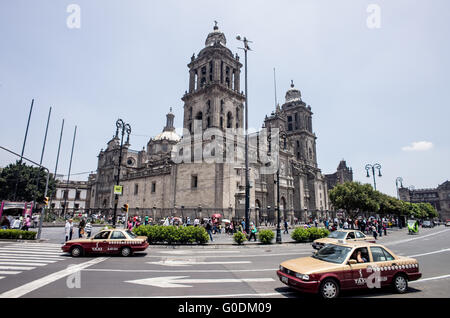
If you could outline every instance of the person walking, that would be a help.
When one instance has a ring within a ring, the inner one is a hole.
[[[376,240],[378,235],[377,233],[376,224],[372,226],[372,232],[375,240]]]
[[[211,241],[213,241],[212,232],[212,228],[211,221],[208,221],[206,225],[206,227],[205,227],[207,232],[210,237]]]
[[[90,221],[88,221],[85,227],[85,231],[88,239],[89,238],[90,238],[92,231],[92,225]]]
[[[286,219],[284,221],[284,226],[285,230],[284,230],[283,234],[289,234],[288,229],[288,223]]]
[[[70,219],[66,221],[65,228],[65,241],[72,240],[73,228],[73,226],[72,219]]]
[[[250,230],[249,228],[250,232],[249,240],[250,242],[253,237],[255,242],[256,241],[257,241],[256,235],[257,231],[257,229],[254,225],[252,221],[250,224]]]
[[[86,222],[83,217],[79,223],[78,227],[79,231],[79,238],[82,238],[85,231],[85,228]]]
[[[31,220],[29,216],[30,215],[26,215],[23,221],[23,225],[21,229],[25,231],[29,231],[28,230],[31,226]]]

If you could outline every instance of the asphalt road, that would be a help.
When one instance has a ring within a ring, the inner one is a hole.
[[[248,245],[241,247],[229,245],[212,245],[204,247],[180,247],[172,248],[151,246],[147,251],[127,258],[112,256],[94,256],[73,258],[59,251],[60,244],[51,242],[45,243],[26,243],[0,242],[0,297],[137,297],[187,298],[206,297],[233,298],[245,297],[256,298],[272,298],[277,297],[306,298],[310,297],[291,290],[281,283],[276,275],[276,270],[281,262],[289,259],[311,255],[312,251],[310,244],[288,244],[263,246],[257,245]],[[423,277],[420,281],[410,282],[408,293],[401,295],[392,293],[390,289],[377,289],[342,293],[341,297],[393,298],[400,297],[410,298],[450,297],[450,229],[441,226],[433,229],[420,229],[419,235],[409,236],[405,230],[392,232],[380,239],[379,243],[384,244],[399,255],[412,256],[418,260]]]

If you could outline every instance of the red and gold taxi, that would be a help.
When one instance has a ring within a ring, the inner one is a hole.
[[[327,245],[309,257],[305,257],[286,261],[280,264],[277,274],[281,281],[288,286],[301,292],[320,294],[324,298],[333,298],[338,297],[340,291],[345,290],[375,288],[380,288],[388,286],[392,286],[397,293],[403,293],[407,291],[409,281],[418,280],[422,275],[419,271],[419,263],[414,259],[395,255],[392,251],[382,245],[363,242],[340,242]]]
[[[330,233],[327,237],[319,239],[314,240],[312,244],[312,248],[319,250],[327,244],[336,243],[340,240],[344,240],[350,242],[365,242],[376,243],[375,239],[366,236],[365,234],[358,230],[337,230]]]
[[[101,231],[92,238],[84,239],[78,239],[67,241],[62,247],[62,251],[70,253],[74,258],[82,255],[91,253],[94,254],[119,254],[123,256],[131,256],[134,252],[145,251],[149,245],[145,236],[137,236],[129,230],[117,229],[110,229]]]

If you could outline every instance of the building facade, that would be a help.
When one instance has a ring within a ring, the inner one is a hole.
[[[401,187],[398,189],[399,197],[403,201],[415,203],[430,203],[437,211],[441,220],[450,220],[450,183],[448,180],[443,183],[435,188],[423,189],[412,189]]]
[[[174,115],[171,110],[166,117],[166,124],[161,133],[150,140],[141,151],[131,150],[129,140],[122,146],[122,155],[120,183],[123,187],[123,194],[119,197],[118,214],[123,204],[128,203],[131,213],[149,215],[157,219],[167,216],[196,217],[205,217],[218,213],[229,219],[243,219],[245,211],[245,167],[241,151],[243,143],[243,138],[226,135],[229,130],[242,131],[244,127],[244,112],[245,96],[241,91],[240,82],[241,64],[239,56],[226,47],[226,36],[215,26],[212,32],[208,34],[204,47],[197,56],[193,55],[188,65],[189,73],[189,86],[183,97],[183,132],[180,136],[175,132]],[[279,151],[279,174],[263,172],[267,164],[261,159],[272,151],[262,141],[266,136],[260,131],[249,136],[249,154],[253,159],[249,165],[250,195],[250,218],[258,223],[264,221],[273,222],[276,218],[276,208],[278,200],[276,182],[279,178],[280,217],[291,222],[324,213],[329,209],[327,180],[317,165],[316,136],[312,127],[312,109],[302,99],[300,91],[292,84],[286,95],[286,101],[266,117],[262,126],[269,131],[278,129],[287,136],[286,140],[277,139]],[[89,209],[111,212],[114,205],[113,187],[116,179],[120,148],[120,140],[117,133],[108,143],[106,149],[99,152],[97,173],[90,176]],[[224,160],[231,157],[237,160]],[[218,140],[219,135],[226,136]],[[219,159],[211,162],[210,158]]]
[[[54,194],[51,198],[50,208],[54,210],[67,210],[71,212],[77,211],[84,212],[89,206],[88,200],[89,196],[90,187],[88,181],[68,181],[70,182],[59,180],[57,178],[56,189]]]
[[[345,160],[341,160],[339,164],[335,173],[331,174],[327,174],[325,175],[327,182],[328,190],[329,190],[333,189],[336,185],[345,183],[346,182],[352,182],[353,180],[353,173],[352,168],[347,166],[347,164]]]

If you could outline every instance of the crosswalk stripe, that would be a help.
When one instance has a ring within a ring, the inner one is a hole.
[[[37,268],[35,267],[31,267],[15,266],[0,266],[0,270],[31,270]]]
[[[14,258],[4,258],[0,257],[0,262],[31,262],[40,263],[49,264],[57,262],[57,260],[52,260],[34,259]]]
[[[4,276],[0,276],[0,279],[6,278]]]
[[[16,246],[18,247],[12,246],[8,246],[10,247],[3,247],[9,249],[21,250],[38,251],[56,252],[62,251],[61,250],[61,248],[47,248],[29,247],[22,247]]]
[[[22,262],[10,261],[6,262],[4,261],[0,261],[0,265],[17,265],[34,266],[45,266],[49,264],[44,263],[26,262]]]
[[[19,271],[0,271],[0,274],[5,275],[15,275],[23,272]]]
[[[58,252],[44,252],[36,251],[18,250],[12,249],[0,248],[0,252],[15,253],[33,254],[48,255],[62,255],[63,253],[62,251]]]
[[[0,252],[0,259],[3,258],[13,258],[32,259],[53,260],[63,260],[66,259],[59,256],[48,256],[30,255],[12,254],[1,254]]]

